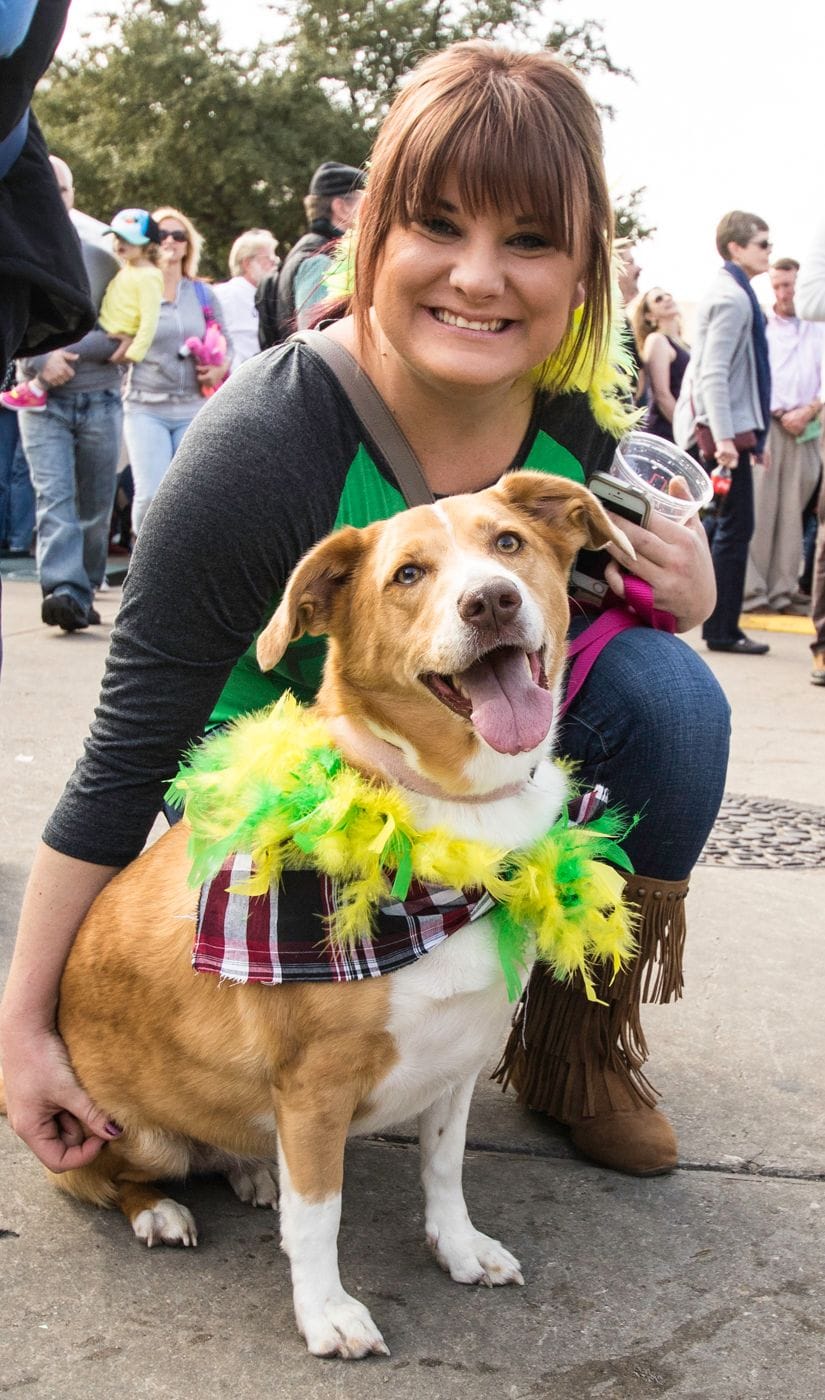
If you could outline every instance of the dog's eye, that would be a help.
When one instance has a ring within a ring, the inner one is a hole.
[[[508,554],[513,554],[519,551],[522,547],[523,541],[515,534],[511,532],[504,532],[496,539],[496,548],[501,552]]]
[[[407,563],[399,568],[393,576],[394,581],[403,585],[409,585],[414,583],[423,576],[424,570],[421,566],[410,563]]]

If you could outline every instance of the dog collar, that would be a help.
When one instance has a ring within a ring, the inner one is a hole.
[[[454,795],[411,767],[400,748],[367,729],[358,728],[344,715],[327,722],[331,734],[355,760],[377,770],[393,783],[416,794],[452,802],[472,805],[487,804],[520,794],[528,784],[529,778],[513,782],[480,794]]]

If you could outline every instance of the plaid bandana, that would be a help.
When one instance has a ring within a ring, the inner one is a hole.
[[[404,902],[388,896],[377,907],[371,937],[351,949],[335,945],[325,937],[326,921],[335,910],[338,893],[337,881],[315,871],[283,871],[280,884],[263,895],[230,894],[230,887],[248,879],[252,871],[249,854],[236,854],[227,860],[216,875],[201,887],[193,956],[195,971],[211,973],[238,983],[344,982],[385,975],[418,960],[460,929],[482,917],[494,907],[494,900],[483,890],[462,890],[413,881]],[[607,806],[607,789],[599,787],[578,797],[570,809],[571,824],[593,821]]]

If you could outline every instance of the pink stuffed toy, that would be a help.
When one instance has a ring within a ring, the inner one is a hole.
[[[206,326],[203,338],[193,336],[186,339],[185,345],[199,365],[213,366],[222,364],[226,358],[227,350],[226,339],[216,322],[212,321]],[[219,386],[201,386],[201,393],[206,397],[213,395]]]

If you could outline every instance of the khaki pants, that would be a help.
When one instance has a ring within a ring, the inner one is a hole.
[[[820,444],[817,439],[801,444],[776,421],[772,419],[768,440],[771,464],[768,468],[755,464],[753,468],[755,528],[750,544],[745,587],[744,608],[751,611],[765,606],[778,610],[789,605],[796,591],[802,556],[802,512],[816,486],[820,470]]]

